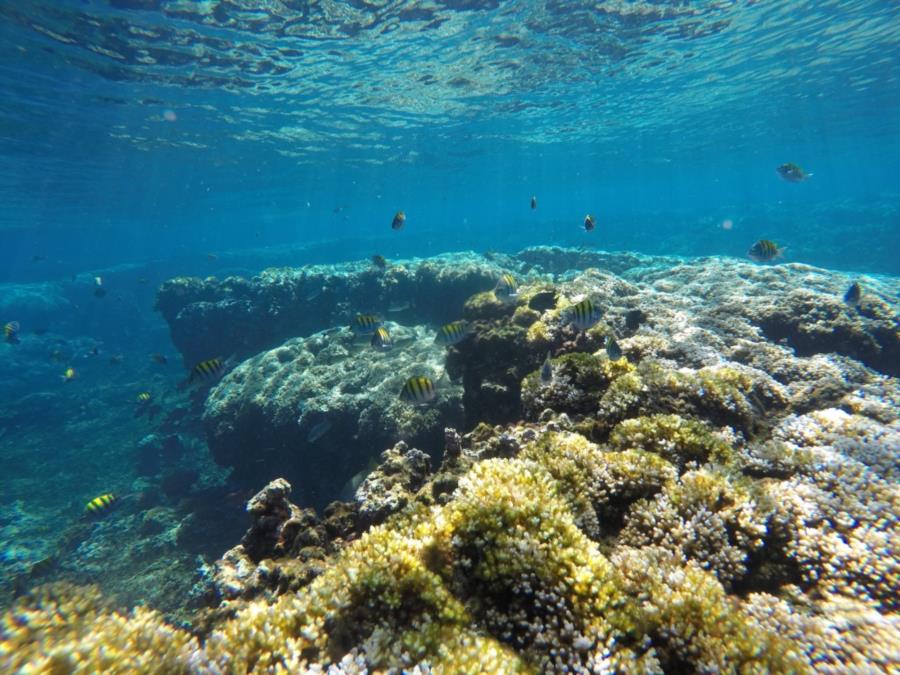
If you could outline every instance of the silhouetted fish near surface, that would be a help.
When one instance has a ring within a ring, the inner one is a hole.
[[[564,319],[569,323],[581,330],[587,330],[596,324],[602,316],[602,311],[591,298],[584,298],[583,300],[569,307],[564,310]]]
[[[623,357],[622,349],[616,340],[612,335],[607,335],[605,339],[605,349],[608,357],[612,360],[617,360]]]
[[[5,324],[4,329],[4,338],[7,343],[12,344],[18,344],[20,341],[18,335],[20,331],[20,324],[16,321],[12,321]]]
[[[531,209],[533,210],[537,208],[537,200],[536,196],[532,196],[531,198],[530,205]]]
[[[393,218],[391,225],[393,230],[399,230],[403,228],[405,224],[406,220],[406,216],[404,211],[398,211]]]
[[[594,216],[590,214],[587,214],[584,219],[583,224],[583,229],[587,232],[591,232],[595,230],[596,224],[596,220]]]
[[[774,242],[770,240],[762,239],[754,244],[748,251],[748,256],[753,260],[759,262],[767,262],[777,259],[783,255],[784,247],[780,247]]]
[[[394,346],[392,338],[388,330],[382,326],[378,326],[375,331],[370,342],[371,346],[380,350],[389,350]]]
[[[456,345],[474,333],[465,321],[455,321],[439,327],[433,343],[447,346]]]
[[[411,403],[427,403],[435,400],[437,394],[435,389],[434,382],[427,376],[422,375],[410,377],[406,382],[400,392],[399,396],[403,401]]]
[[[814,174],[810,173],[807,173],[798,165],[791,163],[786,163],[777,167],[776,171],[781,178],[788,182],[800,182],[804,181]]]
[[[859,304],[862,293],[862,288],[858,282],[853,282],[848,288],[843,297],[844,302],[849,305],[854,307]]]

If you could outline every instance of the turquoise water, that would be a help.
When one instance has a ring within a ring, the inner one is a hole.
[[[199,555],[210,561],[241,539],[248,488],[210,458],[200,417],[204,397],[177,393],[191,364],[154,306],[159,285],[176,276],[253,276],[266,267],[368,261],[375,252],[394,260],[463,251],[512,253],[531,246],[743,259],[759,238],[785,246],[784,260],[848,272],[827,292],[835,296],[854,275],[900,275],[900,8],[894,1],[599,1],[498,2],[489,0],[369,1],[6,0],[0,4],[0,324],[20,322],[20,343],[0,346],[0,605],[44,577],[94,583],[107,577],[113,591],[171,610],[190,586]],[[103,521],[90,537],[76,528],[86,500],[111,490],[122,496],[129,521]],[[319,331],[340,313],[315,289],[296,301],[313,305],[308,325]],[[183,446],[142,455],[150,436],[175,432]],[[158,526],[195,534],[149,546]],[[775,170],[793,162],[811,175],[788,183]],[[256,315],[242,329],[260,336],[279,332]],[[135,396],[150,390],[158,410],[137,407]],[[334,470],[348,479],[364,467],[361,461]],[[247,340],[268,350],[287,338]],[[181,584],[168,586],[159,570],[170,568]],[[398,210],[407,213],[403,230],[390,229]],[[588,212],[597,219],[594,232],[581,226]],[[302,428],[307,440],[318,419],[311,416]],[[893,299],[878,286],[879,303]]]
[[[0,81],[4,90],[0,142],[3,245],[0,272],[5,280],[61,276],[95,266],[269,245],[331,240],[336,258],[364,239],[395,255],[553,243],[687,255],[741,255],[761,236],[787,244],[791,260],[847,269],[898,272],[897,194],[900,13],[894,2],[386,2],[303,2],[45,1],[4,3],[0,10]],[[775,166],[795,162],[814,176],[802,184],[780,181]],[[408,213],[407,230],[393,237],[388,224],[398,208]],[[587,211],[599,218],[595,236],[585,237],[578,227]],[[46,256],[49,264],[30,265],[32,256]],[[532,193],[540,200],[535,213],[528,208]]]

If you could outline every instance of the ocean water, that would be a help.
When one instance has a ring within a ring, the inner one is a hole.
[[[262,485],[241,483],[211,456],[201,415],[207,388],[191,397],[177,390],[197,358],[155,307],[159,285],[175,277],[252,277],[267,267],[301,267],[364,262],[377,252],[391,261],[456,253],[513,254],[528,247],[555,246],[579,251],[744,260],[754,242],[766,238],[785,248],[780,263],[803,263],[854,278],[885,279],[886,290],[900,271],[900,8],[888,0],[665,1],[319,0],[5,0],[0,5],[0,322],[19,322],[18,344],[0,344],[0,608],[42,580],[99,583],[132,603],[146,602],[172,613],[199,566],[237,543],[247,526],[243,502]],[[88,498],[114,491],[134,518],[119,529],[103,520],[92,540],[78,524]],[[237,363],[284,340],[275,318],[253,315],[241,326],[254,348],[235,347]],[[775,170],[785,163],[798,164],[809,177],[790,183]],[[209,328],[208,357],[229,357],[216,340],[227,326]],[[317,307],[329,297],[314,289],[296,301]],[[373,457],[339,466],[347,480]],[[897,291],[878,291],[896,318]],[[420,321],[415,305],[390,318]],[[153,392],[152,406],[135,405],[141,391]],[[402,209],[406,226],[392,231],[392,217]],[[192,532],[140,545],[163,532]],[[307,331],[324,330],[337,308]],[[586,213],[596,217],[596,230],[584,231]],[[129,554],[112,553],[122,536]],[[178,448],[161,439],[177,431]]]

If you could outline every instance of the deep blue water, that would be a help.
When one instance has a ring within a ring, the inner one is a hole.
[[[367,1],[3,0],[0,14],[0,322],[21,321],[24,340],[13,348],[0,343],[0,564],[0,580],[45,557],[63,521],[82,511],[85,497],[133,484],[133,446],[154,426],[133,416],[136,391],[171,392],[185,371],[162,320],[152,309],[156,286],[173,275],[251,275],[264,267],[367,258],[376,252],[395,258],[462,250],[515,251],[530,245],[556,244],[657,254],[743,256],[756,239],[769,238],[786,247],[786,260],[858,272],[900,274],[900,6],[896,1],[602,1],[494,2],[487,0]],[[813,175],[802,183],[785,183],[774,169],[792,161]],[[407,213],[406,228],[394,233],[389,223],[400,208]],[[93,297],[93,278],[106,278],[107,297]],[[596,215],[597,230],[586,234],[580,226],[587,212]],[[80,372],[72,386],[59,381],[68,364]],[[168,355],[166,367],[150,362],[153,351]],[[108,362],[121,353],[121,368]]]

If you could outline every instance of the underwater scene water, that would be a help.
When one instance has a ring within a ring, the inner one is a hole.
[[[889,672],[900,664],[900,46],[900,5],[889,1],[369,0],[8,0],[0,4],[0,461],[0,671],[23,673],[548,673]]]

